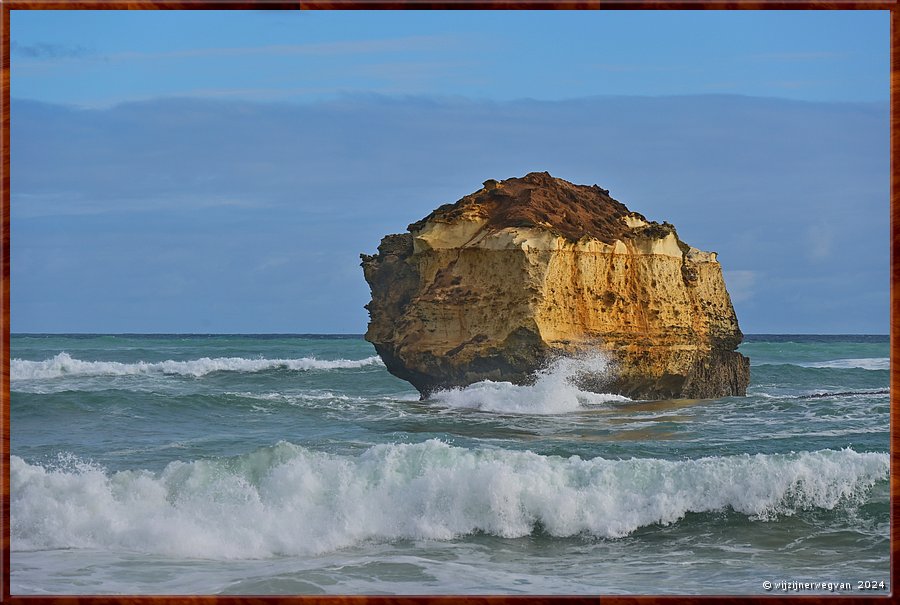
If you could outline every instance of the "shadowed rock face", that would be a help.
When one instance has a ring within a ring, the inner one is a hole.
[[[580,387],[642,399],[715,397],[744,394],[749,380],[749,360],[734,351],[743,338],[715,254],[701,251],[680,241],[672,224],[649,222],[596,186],[578,186],[544,173],[533,173],[521,178],[485,182],[484,188],[409,225],[409,233],[384,236],[376,255],[361,255],[364,275],[372,291],[367,339],[372,342],[391,373],[413,384],[425,397],[433,390],[465,386],[485,379],[525,384],[554,357],[602,349],[614,360],[614,373],[581,378]]]

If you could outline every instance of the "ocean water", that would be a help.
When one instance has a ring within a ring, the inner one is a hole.
[[[207,593],[250,594],[624,594],[742,594],[885,593],[889,592],[889,345],[887,336],[748,336],[739,350],[752,359],[749,396],[707,400],[640,401],[580,391],[571,381],[583,372],[612,372],[603,356],[559,360],[540,372],[533,387],[487,382],[420,400],[415,389],[387,372],[370,344],[358,337],[138,335],[14,335],[11,340],[11,590],[12,594]],[[781,582],[823,583],[797,593]]]

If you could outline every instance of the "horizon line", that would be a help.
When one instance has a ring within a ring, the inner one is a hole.
[[[10,332],[10,336],[162,336],[321,336],[344,337],[365,337],[365,332]],[[884,336],[889,337],[890,333],[819,332],[754,332],[742,334],[746,337],[765,336]]]

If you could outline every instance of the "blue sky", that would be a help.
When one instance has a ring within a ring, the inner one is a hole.
[[[888,98],[888,11],[590,11],[298,11],[294,12],[168,11],[12,11],[13,96],[90,107],[168,96],[304,101],[351,92],[460,96],[476,99],[507,100],[525,98],[556,100],[595,95],[670,95],[724,93],[829,101],[874,101]]]
[[[364,332],[368,295],[357,254],[373,252],[381,237],[480,187],[481,181],[543,170],[576,183],[599,183],[636,212],[673,223],[691,245],[718,251],[744,332],[888,332],[889,16],[888,11],[456,12],[13,11],[11,16],[12,330],[23,332]]]

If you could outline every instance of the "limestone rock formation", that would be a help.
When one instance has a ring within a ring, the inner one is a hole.
[[[608,351],[616,369],[607,376],[582,376],[580,386],[599,392],[614,392],[641,399],[717,397],[744,394],[749,380],[749,361],[735,350],[743,338],[714,252],[704,252],[681,242],[672,224],[652,222],[609,196],[609,192],[597,186],[579,186],[543,173],[533,173],[521,178],[486,182],[481,190],[439,208],[408,228],[408,233],[384,236],[375,255],[361,255],[364,274],[372,292],[367,340],[372,342],[391,373],[412,383],[425,397],[434,390],[465,386],[486,379],[526,384],[533,380],[533,372],[560,355],[571,355],[598,348]]]

